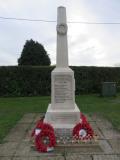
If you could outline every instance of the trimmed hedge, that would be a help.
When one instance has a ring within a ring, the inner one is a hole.
[[[76,85],[76,94],[87,93],[100,93],[101,91],[102,86],[102,82],[116,82],[118,87],[119,85],[120,87],[120,67],[72,67],[74,71],[75,75]]]
[[[51,89],[51,71],[52,71],[54,67],[43,67],[23,66],[19,66],[21,67],[15,66],[9,66],[7,67],[0,67],[0,96],[31,96],[46,95],[50,95]],[[117,85],[120,86],[120,67],[91,67],[73,66],[72,69],[74,70],[76,83],[76,94],[80,94],[85,93],[83,94],[90,93],[99,93],[101,89],[101,83],[105,81],[108,81],[117,82]]]
[[[11,67],[0,67],[0,96],[30,96],[45,95],[49,95],[50,93],[50,76],[52,68],[48,67],[32,67],[28,66],[24,67],[13,67],[9,66]]]

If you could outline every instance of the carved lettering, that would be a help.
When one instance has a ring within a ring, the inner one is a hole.
[[[54,86],[55,100],[56,103],[63,103],[68,100],[72,100],[72,96],[73,98],[72,93],[72,76],[70,75],[56,75],[54,81]]]

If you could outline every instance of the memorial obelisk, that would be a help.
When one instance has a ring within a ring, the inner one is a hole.
[[[68,63],[68,49],[67,32],[68,26],[67,28],[66,12],[66,8],[61,6],[57,8],[57,28],[56,26],[57,32],[57,58],[56,56],[57,61],[56,68],[52,71],[51,78],[51,104],[49,104],[45,117],[44,122],[51,124],[54,127],[55,131],[57,134],[62,133],[63,130],[67,132],[68,134],[72,134],[71,132],[73,128],[76,124],[80,122],[80,111],[75,102],[75,85],[74,72],[69,68]]]

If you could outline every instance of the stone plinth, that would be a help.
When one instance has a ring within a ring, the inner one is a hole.
[[[52,108],[51,104],[49,104],[47,112],[45,116],[44,122],[45,120],[45,122],[50,124],[54,127],[56,135],[60,135],[63,136],[64,134],[65,133],[70,136],[72,135],[72,130],[76,123],[78,123],[80,120],[80,113],[78,108],[76,104],[75,103],[75,108],[73,109],[67,110],[61,109],[63,110],[59,109],[61,110],[56,109],[58,110],[52,109]]]
[[[65,134],[71,136],[73,127],[74,127],[76,123],[80,122],[80,111],[75,102],[75,85],[74,72],[68,67],[64,68],[57,68],[53,70],[52,75],[52,93],[51,104],[49,104],[47,112],[45,116],[44,122],[51,124],[54,127],[56,135],[60,135],[60,132],[62,136]]]

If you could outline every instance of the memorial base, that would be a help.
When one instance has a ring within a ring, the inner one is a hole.
[[[54,152],[57,153],[61,152],[74,153],[80,153],[84,154],[93,153],[103,153],[103,149],[99,143],[100,142],[96,142],[93,140],[94,141],[87,142],[71,143],[67,143],[63,144],[62,142],[62,144],[60,143],[56,145]]]
[[[64,110],[66,109],[58,110],[58,109],[56,110],[51,108],[51,104],[49,104],[48,109],[45,116],[44,122],[47,123],[51,124],[54,127],[56,136],[72,136],[72,130],[76,124],[77,123],[81,122],[80,121],[80,111],[76,104],[75,105],[74,109]]]

